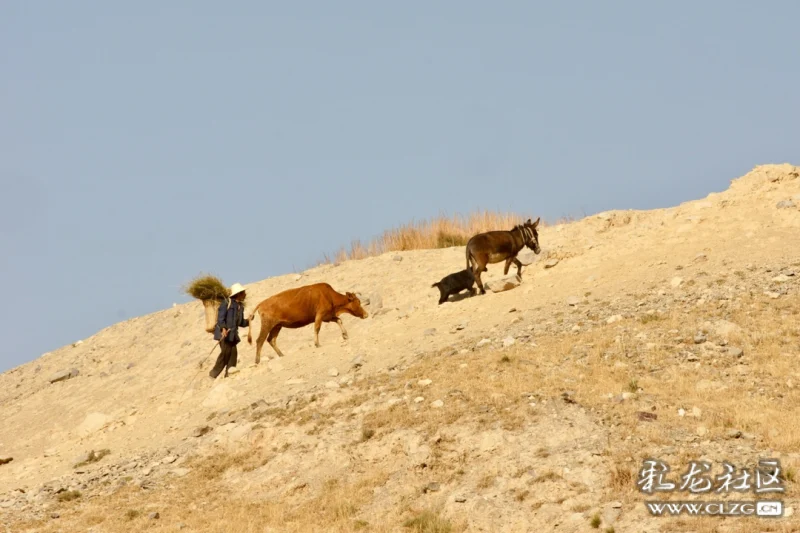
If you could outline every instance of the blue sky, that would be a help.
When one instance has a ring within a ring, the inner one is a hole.
[[[325,253],[410,220],[486,208],[531,213],[548,219],[614,209],[667,207],[727,188],[729,181],[761,163],[800,162],[800,46],[796,43],[800,3],[669,2],[387,2],[131,1],[4,1],[0,7],[0,247],[0,270],[7,292],[0,318],[7,328],[0,350],[0,370],[5,370],[122,320],[188,301],[179,286],[201,271],[215,272],[227,282],[247,283],[310,266]]]

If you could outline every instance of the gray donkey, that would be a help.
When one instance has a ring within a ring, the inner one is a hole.
[[[534,223],[529,218],[524,224],[516,225],[512,230],[497,230],[477,234],[470,238],[466,246],[466,268],[472,270],[481,295],[486,293],[480,277],[481,273],[487,271],[486,265],[505,261],[504,275],[508,274],[509,269],[512,263],[517,265],[517,275],[521,278],[522,263],[517,259],[517,255],[525,245],[537,254],[541,251],[538,240],[538,233],[537,228],[540,221],[540,216]],[[474,266],[470,263],[474,262]]]

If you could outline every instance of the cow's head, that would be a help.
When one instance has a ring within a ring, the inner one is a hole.
[[[342,310],[347,312],[357,317],[364,319],[369,316],[366,310],[364,310],[361,304],[360,300],[357,295],[351,292],[346,292],[346,296],[348,300],[347,304],[342,307]]]
[[[538,236],[538,230],[537,230],[540,220],[539,216],[535,222],[533,222],[529,218],[523,225],[525,237],[525,244],[537,254],[539,254],[541,250],[539,245]]]

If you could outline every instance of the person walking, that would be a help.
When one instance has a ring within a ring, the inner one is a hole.
[[[208,375],[215,380],[224,368],[226,378],[230,368],[236,367],[238,355],[237,345],[241,341],[237,328],[249,326],[249,321],[244,316],[244,303],[246,292],[243,286],[235,282],[231,287],[231,296],[221,302],[218,312],[217,322],[214,333],[214,339],[219,341],[221,352]]]

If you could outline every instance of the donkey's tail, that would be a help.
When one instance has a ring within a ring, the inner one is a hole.
[[[471,268],[471,254],[468,242],[465,248],[466,248],[466,270],[470,270]]]
[[[431,288],[437,287],[439,286],[439,282],[436,282],[431,285]]]
[[[256,314],[257,309],[256,307],[248,318],[248,331],[247,338],[248,344],[252,344],[252,334],[251,336],[252,328],[252,322],[257,313]]]

